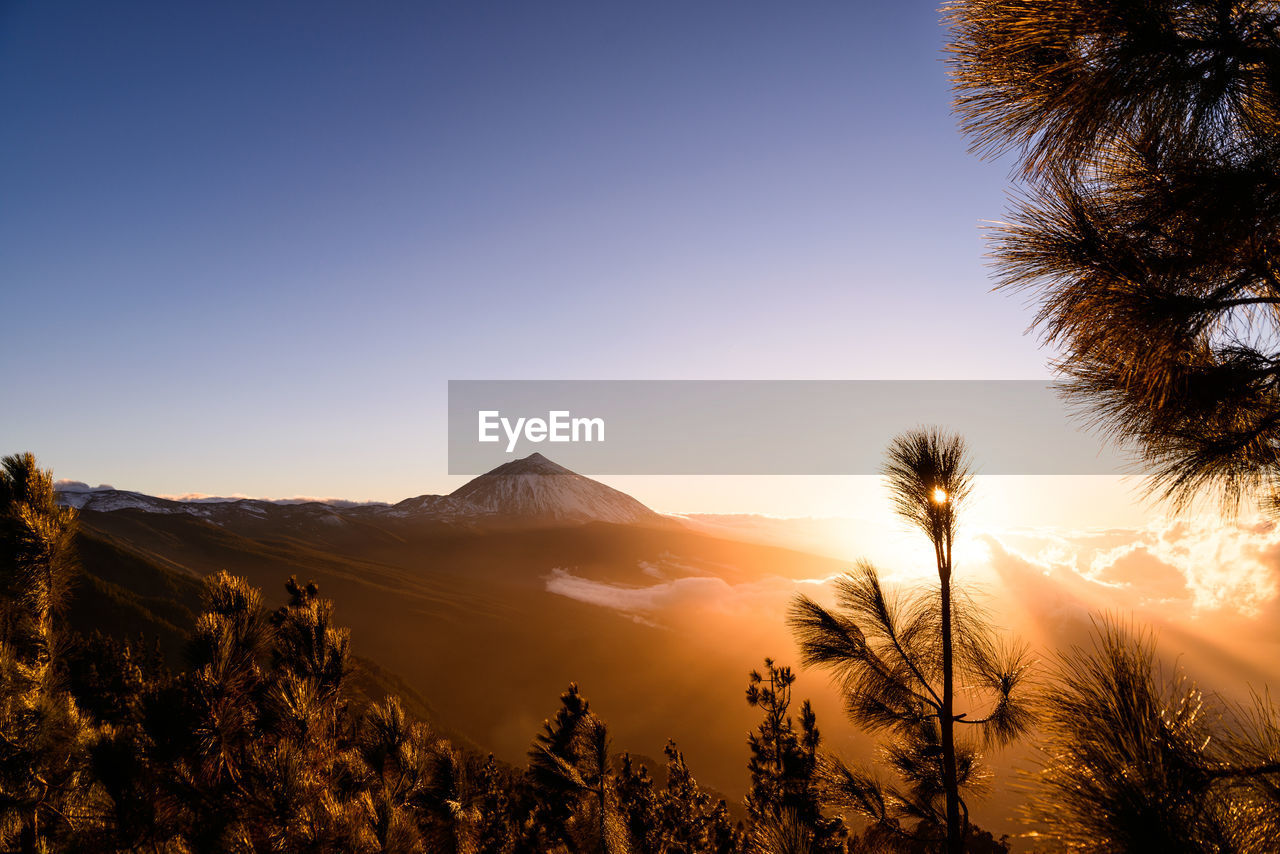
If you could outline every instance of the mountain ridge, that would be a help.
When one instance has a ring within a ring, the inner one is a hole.
[[[683,524],[674,518],[659,514],[625,493],[554,463],[539,453],[505,463],[473,479],[447,495],[425,494],[407,498],[395,503],[303,500],[289,499],[278,501],[250,498],[213,499],[209,497],[185,499],[165,498],[103,486],[93,488],[76,481],[57,485],[60,503],[78,509],[104,513],[125,510],[194,516],[216,524],[266,518],[313,522],[337,526],[357,521],[408,520],[458,526],[500,526],[508,524],[575,524],[591,522],[669,526]]]

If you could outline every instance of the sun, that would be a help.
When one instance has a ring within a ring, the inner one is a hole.
[[[944,504],[947,502],[948,498],[946,491],[941,488],[934,488],[932,495],[933,501],[938,504]]]

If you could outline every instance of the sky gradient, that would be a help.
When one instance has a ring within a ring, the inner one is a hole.
[[[33,451],[60,476],[158,494],[308,495],[387,500],[452,489],[464,479],[446,476],[445,408],[447,379],[1011,379],[1049,376],[1021,296],[991,293],[979,225],[1004,213],[1009,165],[977,161],[956,129],[943,55],[946,35],[934,3],[479,4],[475,3],[113,4],[15,1],[0,10],[0,284],[9,321],[0,342],[0,448]],[[699,507],[677,499],[691,484],[675,478],[636,493],[662,510],[742,511],[742,495],[777,493],[776,483],[703,485]]]

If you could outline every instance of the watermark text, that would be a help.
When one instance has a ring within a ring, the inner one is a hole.
[[[569,410],[550,410],[545,419],[538,417],[519,417],[513,420],[502,415],[500,410],[479,410],[478,415],[478,442],[491,443],[501,442],[504,434],[507,440],[506,452],[513,454],[521,438],[532,443],[547,441],[555,443],[604,442],[605,424],[603,418],[573,417]]]

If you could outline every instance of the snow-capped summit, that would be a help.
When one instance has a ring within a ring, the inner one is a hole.
[[[526,457],[514,460],[493,469],[480,477],[520,475],[525,474],[548,475],[570,475],[578,477],[574,472],[552,461],[539,453],[533,453]],[[453,494],[455,495],[471,484],[469,483]]]
[[[134,509],[157,513],[179,513],[184,512],[183,504],[135,492],[120,490],[108,487],[80,488],[73,483],[67,484],[58,483],[56,487],[60,503],[74,508],[105,512],[123,509]]]
[[[626,524],[659,522],[664,518],[630,496],[554,463],[538,452],[527,457],[504,464],[470,481],[452,493],[449,497],[503,517],[532,520],[579,521],[600,521]]]

